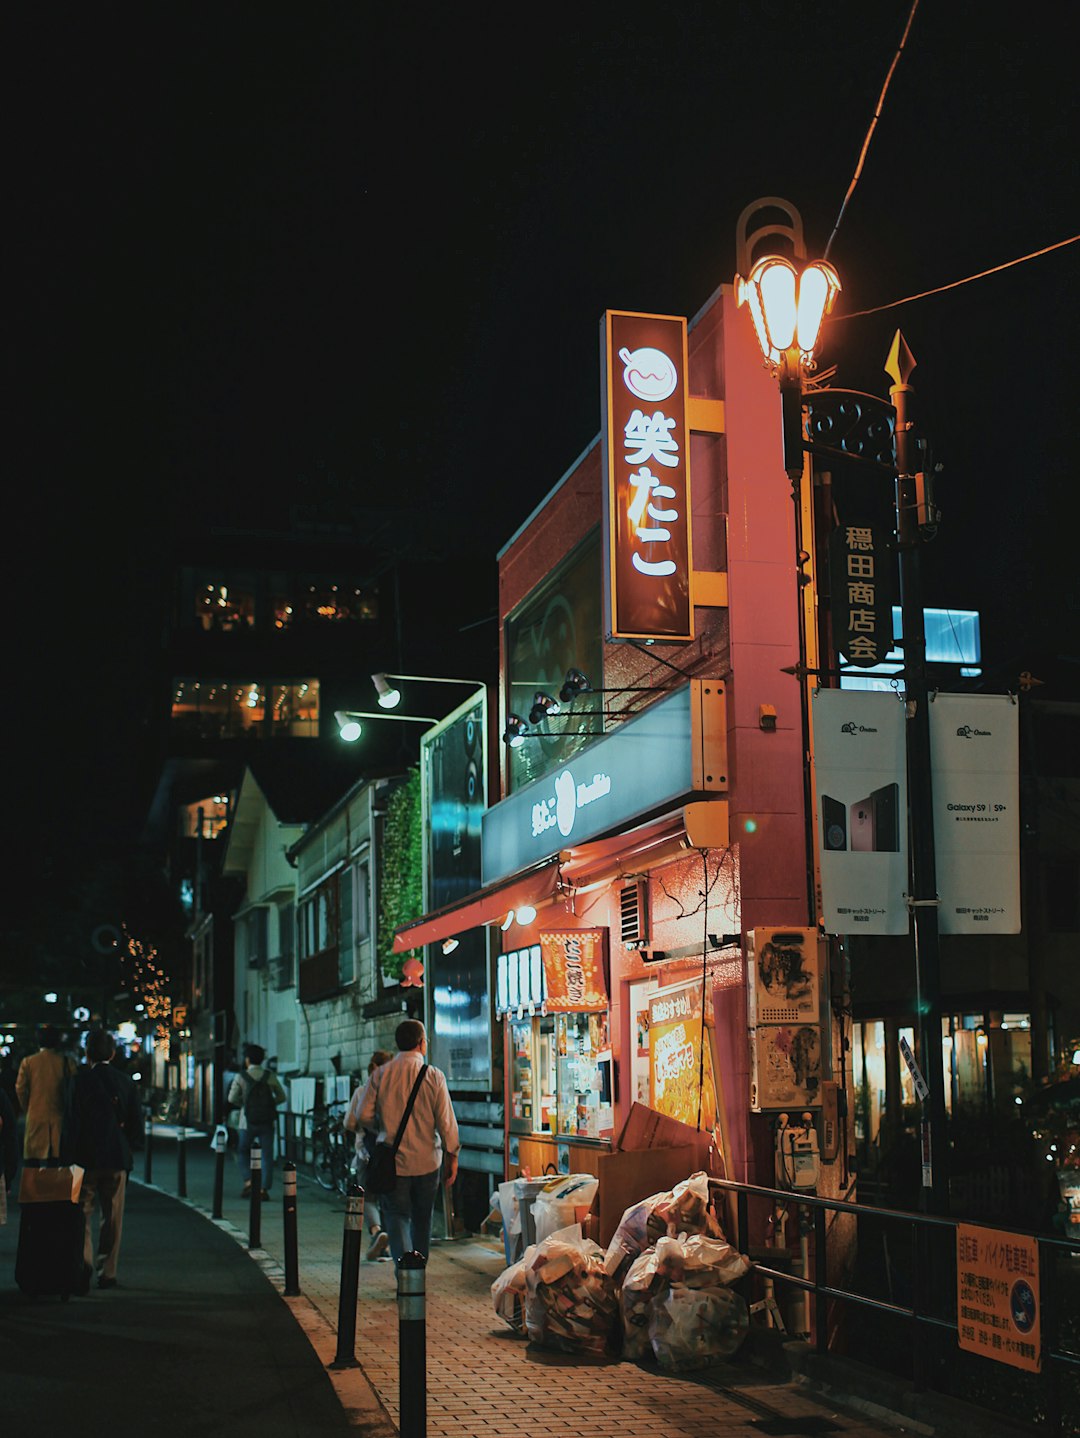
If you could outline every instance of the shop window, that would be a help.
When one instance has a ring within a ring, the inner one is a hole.
[[[271,727],[273,737],[304,737],[317,738],[319,725],[319,680],[312,679],[296,683],[271,685]]]
[[[518,1018],[508,1015],[511,1068],[511,1132],[555,1135],[569,1138],[608,1139],[613,1134],[609,1018],[607,1014],[555,1014]]]
[[[256,681],[180,679],[174,682],[171,715],[171,727],[176,734],[201,740],[211,740],[258,736],[265,717],[265,688]]]
[[[183,806],[179,812],[182,838],[193,838],[200,837],[205,840],[217,839],[227,828],[229,816],[229,801],[227,795],[217,794],[201,799],[194,803]]]
[[[506,621],[506,673],[510,710],[527,720],[537,690],[557,698],[568,669],[580,668],[598,689],[602,686],[601,560],[599,534],[593,534]],[[593,741],[594,732],[603,728],[601,694],[581,694],[553,718],[530,726],[530,735],[521,747],[508,750],[508,780],[510,792],[556,769]]]
[[[196,596],[196,620],[205,631],[244,633],[255,625],[255,596],[251,585],[230,583],[223,577],[202,584]]]

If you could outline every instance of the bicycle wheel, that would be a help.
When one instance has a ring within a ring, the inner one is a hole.
[[[328,1140],[324,1134],[321,1142],[316,1138],[317,1145],[313,1163],[314,1177],[321,1187],[329,1191],[333,1191],[335,1187],[335,1179],[333,1151]]]

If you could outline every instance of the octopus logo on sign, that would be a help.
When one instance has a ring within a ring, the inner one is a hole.
[[[623,382],[633,395],[645,401],[656,402],[666,399],[673,393],[678,382],[676,366],[667,354],[654,347],[641,347],[631,352],[625,345],[619,351],[619,357],[624,363]]]

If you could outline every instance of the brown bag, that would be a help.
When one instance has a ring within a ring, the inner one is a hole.
[[[84,1170],[76,1165],[41,1167],[24,1164],[20,1174],[19,1189],[19,1200],[21,1204],[30,1203],[67,1201],[76,1204],[80,1201],[82,1181]]]

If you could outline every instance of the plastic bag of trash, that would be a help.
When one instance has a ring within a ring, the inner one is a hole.
[[[722,1287],[735,1283],[749,1271],[750,1261],[735,1251],[722,1237],[717,1239],[704,1235],[694,1235],[687,1238],[664,1237],[633,1261],[623,1280],[620,1301],[624,1338],[624,1357],[635,1360],[647,1357],[651,1350],[650,1325],[657,1300],[665,1298],[671,1284],[682,1284],[693,1290]]]
[[[582,1238],[577,1224],[554,1233],[536,1246],[525,1273],[527,1288],[525,1310],[526,1328],[531,1341],[569,1353],[602,1355],[613,1344],[619,1323],[616,1284],[604,1270],[604,1252],[595,1242]]]
[[[651,1303],[648,1328],[650,1344],[660,1366],[666,1370],[678,1372],[706,1367],[733,1356],[744,1341],[749,1325],[749,1316],[745,1299],[728,1287],[695,1288],[684,1282],[674,1282]]]
[[[491,1284],[491,1295],[496,1314],[505,1320],[515,1333],[525,1334],[526,1269],[531,1263],[536,1250],[535,1245],[530,1245],[519,1260],[505,1269]]]
[[[660,1237],[700,1233],[722,1238],[721,1230],[709,1206],[708,1175],[700,1171],[675,1186],[672,1190],[655,1194],[626,1209],[608,1246],[605,1263],[608,1273],[618,1276],[634,1258],[656,1244]]]
[[[532,1212],[537,1244],[562,1229],[580,1221],[580,1215],[591,1207],[598,1188],[598,1178],[588,1174],[570,1174],[551,1181],[533,1201]]]

